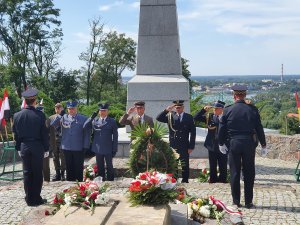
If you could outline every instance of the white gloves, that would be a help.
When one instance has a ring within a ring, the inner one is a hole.
[[[44,158],[50,157],[49,156],[49,151],[45,151],[47,152],[44,152]]]
[[[17,151],[19,156],[21,157],[21,151]]]
[[[222,145],[219,145],[219,149],[222,154],[226,154],[228,150],[228,149],[225,144],[224,145],[220,146]]]
[[[261,157],[265,157],[268,153],[268,150],[266,146],[264,147],[262,147],[260,153]]]

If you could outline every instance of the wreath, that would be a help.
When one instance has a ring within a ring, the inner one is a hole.
[[[129,165],[130,171],[133,177],[137,176],[140,173],[151,170],[155,170],[164,173],[176,174],[178,167],[178,161],[179,155],[171,148],[167,142],[163,140],[163,137],[168,134],[167,128],[163,125],[156,122],[153,128],[148,127],[146,124],[140,124],[135,127],[131,132],[131,138],[132,138],[130,154]]]

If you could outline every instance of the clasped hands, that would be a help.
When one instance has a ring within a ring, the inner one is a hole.
[[[223,145],[219,145],[219,149],[222,154],[227,154],[228,150],[227,146],[224,144]]]

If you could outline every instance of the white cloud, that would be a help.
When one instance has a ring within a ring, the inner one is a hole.
[[[179,17],[180,21],[188,21],[195,25],[195,30],[199,26],[199,22],[203,21],[213,25],[217,31],[225,33],[230,33],[253,37],[260,36],[276,35],[281,36],[287,36],[291,35],[296,36],[300,36],[300,1],[290,0],[272,0],[274,1],[266,0],[252,0],[251,2],[247,1],[233,0],[189,0],[189,2],[184,2],[185,6],[185,9],[179,13]]]
[[[99,11],[108,11],[113,8],[116,7],[123,5],[125,3],[122,1],[116,1],[111,4],[106,5],[102,5],[99,7]]]

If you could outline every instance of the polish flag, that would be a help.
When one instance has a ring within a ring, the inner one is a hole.
[[[3,97],[2,106],[0,112],[0,121],[2,121],[2,126],[5,126],[6,124],[6,123],[5,119],[9,119],[10,117],[10,108],[9,104],[8,93],[7,88],[6,90],[5,88]]]
[[[0,99],[0,129],[3,125],[3,128],[6,124],[5,118],[4,120],[3,117],[1,113],[2,111],[2,107],[3,103],[1,97]]]

